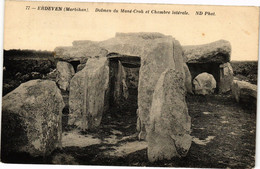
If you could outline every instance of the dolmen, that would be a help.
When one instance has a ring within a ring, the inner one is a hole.
[[[191,134],[191,119],[189,115],[185,97],[187,93],[204,94],[213,93],[215,89],[222,93],[229,91],[233,80],[233,72],[229,62],[231,49],[230,43],[223,40],[205,45],[182,47],[176,38],[158,33],[117,33],[115,37],[100,42],[90,41],[74,41],[71,46],[55,48],[56,76],[55,82],[48,80],[33,80],[22,84],[16,89],[3,97],[3,124],[2,143],[5,147],[11,147],[9,151],[23,151],[35,156],[47,156],[61,144],[61,119],[62,111],[65,105],[61,93],[65,92],[69,93],[69,111],[68,124],[84,131],[97,129],[100,125],[104,114],[112,104],[119,107],[129,96],[130,88],[136,88],[138,92],[137,101],[138,106],[137,113],[137,125],[138,137],[147,141],[148,145],[148,158],[150,162],[186,156],[190,148],[192,140]],[[204,89],[195,87],[197,82],[204,85]],[[212,83],[208,89],[208,81]]]
[[[233,70],[230,63],[231,46],[229,42],[225,40],[220,40],[211,43],[202,45],[186,46],[183,47],[184,53],[185,62],[186,62],[190,71],[192,78],[192,80],[197,76],[202,73],[206,72],[212,75],[216,81],[216,92],[222,94],[220,93],[225,93],[231,90],[231,88],[233,80]]]
[[[168,159],[185,156],[190,148],[192,140],[190,135],[191,129],[191,120],[188,111],[185,96],[187,92],[192,92],[191,80],[191,76],[183,55],[183,51],[179,42],[171,36],[167,36],[159,33],[117,33],[115,37],[101,42],[85,41],[74,41],[72,46],[64,47],[57,47],[55,50],[55,58],[60,67],[57,67],[59,74],[56,80],[59,87],[63,90],[69,91],[69,124],[77,127],[82,130],[91,130],[96,128],[100,125],[103,114],[109,107],[110,98],[120,104],[120,100],[128,97],[127,84],[127,80],[126,76],[129,67],[138,68],[139,71],[132,71],[133,78],[138,77],[138,84],[131,83],[138,88],[138,120],[137,120],[139,135],[139,139],[145,139],[148,143],[148,159],[152,162],[159,160]],[[115,82],[112,89],[109,84]],[[67,62],[62,64],[59,62]]]

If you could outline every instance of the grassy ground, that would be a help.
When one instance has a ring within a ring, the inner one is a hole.
[[[254,167],[256,122],[256,112],[255,108],[242,107],[242,104],[237,104],[230,94],[224,95],[197,96],[193,95],[188,95],[186,100],[192,121],[192,131],[193,141],[190,149],[186,157],[181,159],[173,159],[169,161],[162,161],[155,163],[149,163],[147,156],[147,142],[137,140],[135,106],[119,112],[115,109],[111,109],[103,118],[100,128],[94,131],[88,132],[81,132],[74,128],[67,125],[68,117],[68,93],[63,91],[64,101],[67,105],[63,112],[63,140],[62,138],[63,148],[55,150],[50,156],[44,158],[40,157],[34,158],[26,154],[18,154],[10,156],[5,161],[13,163],[28,163],[67,164],[90,165],[137,166],[159,166],[180,167],[227,168],[225,167],[236,168],[250,168]],[[235,77],[257,84],[257,62],[231,62]]]
[[[149,163],[147,157],[147,143],[143,141],[138,141],[135,128],[136,116],[134,112],[117,113],[112,111],[107,114],[98,130],[89,132],[81,132],[76,129],[70,129],[63,132],[63,149],[55,150],[52,155],[44,159],[38,158],[32,158],[28,156],[18,159],[23,163],[41,163],[64,164],[94,165],[133,166],[160,166],[183,167],[203,167],[224,168],[228,167],[233,168],[250,168],[254,167],[255,146],[256,120],[256,115],[255,110],[250,110],[236,103],[232,97],[228,95],[194,96],[187,96],[187,102],[190,115],[192,119],[192,131],[193,141],[189,152],[185,158],[179,159],[173,159],[169,161],[162,161],[155,163]]]
[[[232,61],[231,64],[232,67],[234,72],[234,76],[241,80],[244,80],[249,82],[253,84],[257,84],[257,78],[258,62],[256,61]]]

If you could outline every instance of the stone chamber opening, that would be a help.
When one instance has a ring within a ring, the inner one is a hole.
[[[75,72],[77,72],[77,68],[80,63],[80,61],[70,61],[72,62],[68,62],[73,66]]]
[[[140,65],[140,57],[134,56],[123,56],[116,55],[112,56],[108,56],[109,60],[109,90],[108,94],[109,106],[108,110],[103,114],[101,125],[105,124],[114,125],[117,129],[121,131],[127,135],[130,134],[134,134],[136,131],[136,126],[137,116],[136,112],[138,108],[137,102],[138,90],[139,73]]]
[[[220,63],[187,63],[187,65],[189,69],[191,74],[192,80],[192,82],[194,78],[198,75],[204,72],[206,72],[210,74],[212,74],[215,79],[217,83],[215,92],[218,93],[219,89],[220,75],[220,67],[219,69]]]

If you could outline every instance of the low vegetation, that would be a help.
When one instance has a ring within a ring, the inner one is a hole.
[[[4,53],[3,84],[3,95],[4,95],[13,90],[20,85],[20,84],[33,79],[42,79],[48,73],[55,69],[55,64],[53,54],[52,52],[45,51],[23,50],[12,50],[6,51],[5,49]]]
[[[256,61],[232,61],[231,64],[234,73],[234,77],[238,78],[240,80],[244,80],[249,82],[253,84],[257,84],[257,80],[258,62]]]

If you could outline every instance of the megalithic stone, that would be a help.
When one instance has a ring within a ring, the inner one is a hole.
[[[104,57],[100,58],[92,58],[88,60],[84,69],[76,73],[74,77],[72,78],[70,87],[69,104],[69,122],[68,120],[69,125],[74,125],[83,130],[94,129],[100,125],[103,113],[105,109],[106,97],[107,89],[108,91],[109,75],[108,60]]]
[[[147,139],[148,143],[148,158],[150,162],[152,162],[165,159],[169,160],[174,157],[181,157],[186,155],[191,145],[192,139],[190,135],[191,129],[191,119],[189,115],[185,99],[185,90],[184,81],[182,73],[172,69],[168,69],[162,73],[156,85],[154,93],[150,113],[150,127],[148,131]]]
[[[57,62],[57,66],[56,70],[57,70],[56,82],[58,85],[60,89],[66,90],[68,91],[69,89],[70,81],[74,75],[75,73],[73,66],[69,63],[64,61],[59,61]]]
[[[14,90],[3,97],[2,114],[2,132],[1,141],[2,155],[6,155],[10,153],[24,152],[28,153],[32,156],[46,156],[51,154],[56,148],[61,147],[62,127],[62,111],[65,105],[62,97],[61,92],[54,81],[46,80],[32,80],[22,84]]]

